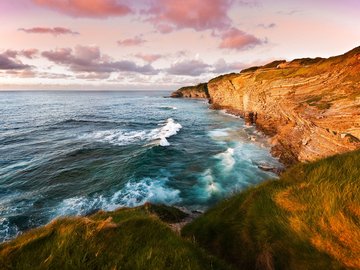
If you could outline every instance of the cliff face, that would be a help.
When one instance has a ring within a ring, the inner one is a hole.
[[[288,164],[298,161],[311,161],[335,154],[354,150],[360,147],[360,47],[359,47],[343,55],[326,59],[319,58],[313,59],[299,59],[289,62],[277,61],[262,67],[258,67],[245,70],[238,74],[229,74],[210,80],[207,85],[210,101],[213,107],[226,109],[245,118],[247,122],[256,124],[259,128],[272,137],[273,153],[284,162]]]
[[[203,84],[199,84],[196,86],[191,86],[183,87],[176,91],[177,92],[172,93],[171,97],[180,98],[209,98],[208,90],[207,88],[207,84],[205,83],[201,83]]]

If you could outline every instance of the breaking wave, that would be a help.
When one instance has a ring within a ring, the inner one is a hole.
[[[86,215],[100,209],[110,211],[120,207],[132,207],[141,205],[147,202],[171,205],[181,202],[180,191],[167,186],[168,178],[161,178],[157,179],[145,178],[138,182],[134,181],[128,182],[125,186],[111,197],[106,197],[102,195],[94,198],[81,196],[65,199],[59,206],[54,216],[77,215]]]
[[[182,127],[179,123],[177,123],[171,118],[169,118],[166,123],[167,124],[162,127],[163,128],[157,129],[157,134],[152,138],[156,139],[160,139],[160,145],[163,146],[169,146],[170,144],[167,139],[168,138],[175,135],[179,132]]]
[[[148,141],[146,142],[157,140],[160,146],[169,146],[170,144],[167,139],[175,135],[179,132],[182,127],[179,123],[175,122],[173,118],[168,118],[165,123],[159,125],[162,125],[162,127],[150,130],[133,131],[119,130],[112,130],[98,131],[83,135],[79,138],[83,139],[94,140],[100,142],[109,143],[117,145],[126,145],[143,141]]]

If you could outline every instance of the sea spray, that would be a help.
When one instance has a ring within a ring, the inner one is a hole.
[[[79,196],[66,199],[61,202],[55,211],[54,216],[77,215],[85,215],[96,209],[101,209],[109,211],[112,211],[120,207],[133,207],[141,205],[147,202],[171,205],[181,202],[180,191],[167,186],[169,179],[159,177],[155,179],[149,178],[145,178],[138,181],[134,180],[130,181],[120,190],[109,196],[100,195],[91,197]]]
[[[281,165],[271,156],[264,137],[264,148],[257,145],[261,140],[261,133],[253,143],[248,137],[254,135],[254,127],[244,127],[244,121],[209,109],[207,104],[202,101],[162,98],[167,94],[163,92],[114,92],[108,93],[86,92],[42,92],[20,93],[1,93],[0,103],[3,117],[0,127],[0,206],[0,242],[12,238],[20,232],[42,225],[61,215],[86,215],[100,209],[111,210],[123,206],[136,206],[148,201],[184,207],[190,210],[203,210],[225,198],[233,193],[270,178],[277,177],[271,172],[261,170],[259,164],[276,168]]]
[[[168,118],[165,122],[161,128],[157,128],[148,130],[133,131],[121,130],[112,129],[114,130],[106,130],[93,132],[80,136],[80,139],[93,140],[98,142],[109,143],[116,145],[127,145],[141,142],[142,141],[151,141],[158,140],[160,146],[169,146],[170,144],[167,139],[172,136],[176,135],[182,127],[179,123],[175,122],[172,118]]]
[[[158,130],[158,134],[157,134],[152,138],[156,139],[160,139],[160,145],[163,146],[169,146],[170,144],[167,139],[168,138],[175,135],[179,132],[182,127],[181,124],[177,123],[171,118],[167,119],[166,123],[163,127]]]

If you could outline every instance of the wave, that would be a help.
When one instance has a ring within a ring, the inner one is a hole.
[[[213,193],[219,192],[221,190],[221,186],[219,183],[215,182],[214,178],[210,169],[207,169],[203,174],[201,179],[199,180],[202,181],[205,186],[205,189],[208,193],[210,195]]]
[[[170,144],[167,139],[172,136],[176,135],[182,127],[179,123],[175,122],[172,118],[168,118],[161,128],[158,128],[150,130],[131,131],[121,130],[112,130],[98,131],[87,134],[80,136],[80,139],[85,139],[96,140],[94,141],[109,143],[117,145],[126,145],[138,142],[145,141],[158,141],[160,146],[169,146]]]
[[[158,109],[167,110],[177,110],[177,107],[173,106],[161,106],[157,108],[160,108]]]
[[[230,128],[224,128],[220,129],[216,129],[209,131],[210,138],[211,137],[215,139],[221,139],[225,137],[229,136],[229,134]]]
[[[228,148],[225,152],[218,154],[215,157],[221,160],[221,163],[225,169],[226,171],[230,170],[234,167],[236,160],[235,162],[234,153],[234,148]]]
[[[220,114],[228,116],[233,118],[242,119],[241,116],[240,116],[233,114],[229,113],[227,110],[219,110],[219,112]]]
[[[224,190],[220,182],[214,179],[216,179],[213,174],[212,169],[208,168],[210,169],[206,169],[203,173],[199,174],[197,180],[197,184],[193,186],[191,193],[193,197],[196,197],[198,202],[202,203],[206,203],[214,197],[221,196],[223,195]]]
[[[81,215],[86,215],[100,209],[108,211],[112,211],[120,207],[133,207],[141,205],[147,202],[171,205],[181,202],[180,191],[167,186],[168,178],[161,178],[157,179],[145,178],[138,182],[134,181],[128,182],[123,188],[110,197],[106,197],[102,195],[94,198],[81,196],[65,199],[59,206],[54,216]]]
[[[67,119],[57,123],[54,125],[71,124],[77,124],[86,123],[103,124],[123,124],[122,122],[118,122],[109,120],[98,120],[80,119],[70,118],[72,119]]]
[[[3,242],[13,239],[15,237],[20,234],[20,231],[18,227],[14,224],[10,223],[10,222],[8,218],[0,218],[0,243]]]
[[[172,118],[168,118],[170,119],[167,119],[166,125],[159,129],[157,129],[158,133],[152,138],[156,139],[160,139],[160,145],[163,146],[168,146],[171,144],[167,141],[167,137],[168,138],[175,135],[179,132],[182,127],[179,123],[176,123]]]
[[[147,202],[168,204],[172,205],[181,202],[180,191],[166,186],[167,181],[168,183],[168,178],[157,179],[145,178],[139,182],[128,182],[123,189],[114,194],[111,200],[112,205],[130,206],[131,207],[141,205]]]
[[[145,140],[148,138],[148,133],[145,131],[132,131],[112,130],[108,130],[104,131],[98,131],[88,134],[80,136],[81,139],[85,139],[96,140],[94,141],[109,143],[117,145],[126,145],[140,141]]]

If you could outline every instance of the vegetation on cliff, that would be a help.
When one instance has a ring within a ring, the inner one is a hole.
[[[248,118],[273,137],[273,153],[281,155],[288,162],[318,160],[311,163],[299,163],[282,174],[279,180],[271,180],[225,200],[183,228],[180,236],[174,231],[174,223],[182,222],[187,215],[176,208],[148,204],[135,208],[124,208],[111,212],[99,212],[89,216],[60,218],[43,227],[25,233],[12,241],[0,245],[0,269],[231,269],[360,269],[360,150],[321,159],[327,156],[360,148],[360,47],[343,55],[326,59],[297,59],[291,62],[275,61],[265,66],[252,68],[239,73],[220,76],[200,85],[182,88],[173,93],[172,97],[209,98],[215,108],[225,108]]]
[[[360,269],[360,263],[360,151],[331,157],[311,164],[299,164],[285,172],[279,180],[270,181],[224,201],[182,229],[182,234],[213,254],[229,262],[238,269]]]
[[[238,73],[227,74],[214,78],[207,83],[207,89],[212,108],[223,109],[244,117],[247,122],[256,124],[258,128],[271,137],[272,153],[288,166],[297,162],[312,161],[337,154],[360,149],[360,46],[342,55],[328,58],[312,58],[296,59],[290,62],[282,61],[275,61],[263,66],[250,68]],[[194,86],[192,96],[196,96],[196,88]]]
[[[183,238],[171,230],[169,223],[177,223],[185,218],[186,214],[175,208],[148,204],[135,208],[125,208],[110,212],[101,212],[85,217],[60,218],[43,227],[30,231],[7,243],[0,245],[0,269],[233,269],[360,269],[360,188],[359,184],[360,166],[360,151],[355,151],[307,164],[298,164],[283,174],[279,180],[272,180],[237,195],[222,202],[183,228],[181,233]]]
[[[207,85],[206,83],[201,83],[195,86],[189,86],[183,87],[172,93],[171,97],[179,98],[183,97],[184,98],[209,98],[209,95]]]
[[[71,217],[58,219],[43,227],[30,231],[7,243],[0,245],[0,269],[22,269],[26,270],[33,269],[177,269],[228,269],[213,257],[207,255],[201,250],[172,231],[166,222],[178,222],[186,215],[175,208],[148,204],[137,208],[125,208],[110,212],[100,212],[87,217]]]

